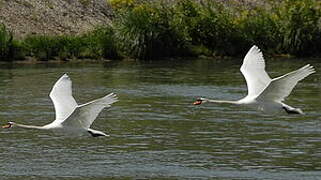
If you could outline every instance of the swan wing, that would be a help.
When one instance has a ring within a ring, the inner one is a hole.
[[[308,64],[301,68],[297,70],[276,78],[274,78],[264,91],[256,98],[258,99],[268,101],[273,101],[280,102],[284,100],[291,92],[297,83],[309,75],[315,72],[314,67]]]
[[[110,107],[112,103],[117,102],[117,98],[116,94],[112,93],[111,93],[103,97],[95,100],[82,105],[77,106],[73,113],[64,121],[62,123],[63,126],[75,128],[80,128],[88,130],[91,125],[102,110],[107,107]]]
[[[55,84],[52,89],[49,95],[54,105],[55,111],[56,120],[54,122],[60,123],[61,122],[71,115],[71,114],[77,106],[77,104],[75,100],[72,95],[72,82],[68,75],[64,74]]]
[[[262,53],[258,47],[254,45],[248,52],[245,57],[242,65],[240,69],[246,81],[248,89],[248,96],[256,96],[260,94],[266,87],[269,83],[270,83],[271,79],[268,75],[265,70],[265,62]]]

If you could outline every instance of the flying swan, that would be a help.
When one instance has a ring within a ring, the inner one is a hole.
[[[268,75],[265,70],[265,62],[262,53],[258,47],[254,45],[248,52],[245,57],[242,65],[240,69],[246,81],[248,89],[248,95],[240,100],[234,101],[214,100],[201,97],[196,100],[193,104],[195,105],[199,105],[205,102],[218,103],[223,103],[249,106],[267,113],[273,113],[278,112],[283,110],[290,114],[303,114],[301,109],[292,107],[282,102],[291,92],[297,83],[309,75],[315,72],[314,67],[308,64],[297,70],[286,74],[282,76],[272,79]]]
[[[3,128],[19,127],[24,128],[36,129],[47,130],[55,130],[65,132],[65,133],[80,134],[88,133],[94,137],[101,136],[108,136],[108,135],[100,131],[89,128],[100,112],[106,107],[110,107],[111,104],[118,101],[115,93],[111,93],[103,97],[81,105],[78,105],[72,95],[72,82],[68,75],[64,74],[55,84],[52,89],[49,95],[54,104],[55,110],[55,115],[56,119],[49,124],[42,126],[25,125],[12,122],[8,122],[8,124],[3,126]]]

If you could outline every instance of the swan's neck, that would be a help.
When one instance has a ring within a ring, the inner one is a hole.
[[[14,126],[17,127],[25,128],[32,129],[47,129],[45,127],[41,126],[28,125],[20,124],[15,123]]]
[[[234,101],[220,100],[206,99],[205,101],[212,103],[227,104],[239,104],[239,102],[238,101]]]

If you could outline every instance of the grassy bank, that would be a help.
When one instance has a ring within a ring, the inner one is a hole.
[[[89,58],[94,59],[106,58],[107,59],[119,59],[120,55],[118,54],[116,46],[116,42],[114,34],[114,30],[109,26],[101,27],[97,28],[93,31],[85,34],[76,36],[70,35],[57,36],[43,35],[32,35],[28,36],[21,40],[13,40],[12,35],[3,25],[0,31],[1,50],[0,59],[5,61],[18,60],[22,60],[28,57],[36,58],[36,59],[45,61],[55,59],[65,60]]]
[[[206,55],[207,56],[242,56],[254,43],[266,52],[272,55],[279,54],[287,54],[295,56],[321,56],[321,12],[320,3],[315,0],[287,0],[278,2],[268,1],[262,4],[242,4],[236,1],[222,3],[209,0],[202,0],[198,2],[191,0],[184,0],[170,1],[160,0],[151,2],[142,0],[109,0],[114,10],[115,14],[112,25],[99,27],[93,31],[85,34],[75,36],[71,35],[58,36],[42,35],[31,35],[19,40],[15,39],[4,25],[0,26],[0,60],[9,60],[23,59],[30,56],[40,60],[84,58],[101,59],[99,58],[116,59],[127,57],[141,59],[159,59],[165,57]]]

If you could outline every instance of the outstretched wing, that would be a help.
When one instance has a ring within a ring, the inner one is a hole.
[[[268,75],[265,70],[265,62],[262,53],[258,47],[254,45],[248,52],[245,57],[242,65],[240,69],[246,81],[248,89],[248,96],[258,96],[267,86],[270,83],[271,79]]]
[[[54,105],[55,109],[55,113],[56,117],[55,122],[59,123],[66,119],[74,110],[77,106],[77,104],[75,100],[72,95],[72,82],[68,75],[64,74],[55,84],[52,89],[49,95]]]
[[[295,71],[291,72],[279,77],[273,79],[266,89],[257,97],[257,99],[264,100],[280,102],[284,100],[291,92],[295,86],[298,82],[299,81],[303,79],[309,75],[315,72],[314,68],[310,65],[309,64]]]
[[[102,110],[106,107],[110,107],[111,104],[118,101],[117,98],[116,94],[112,93],[110,93],[104,97],[90,102],[82,105],[77,106],[73,113],[64,121],[62,123],[63,126],[75,128],[82,128],[88,130],[91,125]]]

